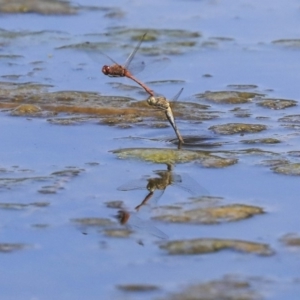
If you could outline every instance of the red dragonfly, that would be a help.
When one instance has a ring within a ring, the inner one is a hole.
[[[142,87],[143,87],[146,92],[152,96],[154,95],[153,91],[150,89],[142,82],[132,75],[132,74],[128,69],[129,66],[139,48],[147,33],[145,33],[142,37],[138,44],[129,56],[126,61],[124,65],[121,65],[116,62],[111,58],[105,54],[105,56],[109,58],[114,64],[110,66],[105,65],[102,67],[102,71],[104,75],[106,75],[110,77],[125,77],[129,78],[134,81]]]

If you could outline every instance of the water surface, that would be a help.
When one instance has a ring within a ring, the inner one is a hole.
[[[237,299],[299,299],[299,262],[300,228],[298,215],[299,169],[299,37],[299,2],[266,1],[262,3],[226,1],[146,1],[142,3],[113,1],[108,4],[91,0],[54,6],[45,1],[24,2],[20,9],[0,0],[0,9],[3,13],[0,22],[1,63],[0,170],[0,249],[2,293],[3,299],[163,299],[201,299]],[[157,93],[171,98],[184,86],[184,92],[173,108],[178,127],[186,143],[178,151],[175,133],[162,114],[149,108],[146,103],[148,95],[129,79],[107,78],[99,71],[108,58],[100,54],[95,61],[95,53],[103,51],[122,64],[146,29],[149,36],[136,56],[147,63],[149,71],[136,75]],[[161,197],[154,197],[135,211],[149,192],[146,187],[149,178],[172,177],[174,182],[165,183]],[[170,63],[157,73],[150,68],[154,60],[169,58]],[[133,214],[126,225],[119,224],[115,217],[120,209]],[[133,184],[127,191],[117,189],[128,182]]]

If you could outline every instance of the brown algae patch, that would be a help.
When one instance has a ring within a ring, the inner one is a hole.
[[[32,224],[31,227],[37,229],[45,229],[50,227],[50,225],[49,224],[41,223],[35,223],[37,224]]]
[[[30,82],[26,83],[16,83],[4,82],[0,82],[0,93],[1,101],[8,102],[24,102],[35,95],[38,95],[46,91],[49,87],[53,87],[51,85],[47,85],[34,83]]]
[[[295,124],[299,124],[300,122],[300,115],[288,115],[286,116],[285,116],[279,119],[280,122],[291,123]]]
[[[121,115],[123,116],[118,115],[108,116],[110,117],[105,117],[101,119],[100,123],[103,124],[111,126],[116,126],[124,128],[129,128],[131,124],[135,124],[140,123],[144,121],[142,117],[138,114],[129,114],[125,115]]]
[[[81,124],[81,123],[86,122],[95,118],[92,117],[84,116],[85,117],[75,116],[77,117],[72,117],[52,118],[48,118],[47,121],[52,124],[57,125],[61,125],[65,126]]]
[[[223,158],[216,156],[211,155],[208,157],[204,158],[201,162],[202,166],[206,167],[207,168],[222,168],[230,166],[236,164],[238,161],[238,159],[234,158]]]
[[[54,194],[58,192],[59,190],[64,189],[65,185],[72,179],[77,176],[86,170],[75,167],[70,167],[65,169],[51,173],[50,177],[51,177],[54,182],[50,185],[42,186],[38,191],[39,193],[46,194]]]
[[[139,41],[144,33],[147,32],[147,36],[145,37],[145,41],[149,41],[157,40],[159,37],[164,36],[169,38],[173,38],[178,41],[178,38],[184,39],[191,38],[197,38],[201,37],[201,33],[197,31],[192,31],[181,29],[160,29],[138,28],[140,29],[133,28],[129,28],[113,27],[110,31],[110,35],[116,36],[129,35],[133,41]]]
[[[296,49],[300,48],[300,39],[280,39],[272,41],[272,44],[281,46],[289,48],[296,48]]]
[[[132,233],[132,231],[128,229],[124,228],[106,228],[108,229],[104,229],[103,232],[106,236],[110,237],[119,238],[128,238]]]
[[[232,159],[224,158],[210,154],[210,152],[201,151],[183,150],[170,149],[158,148],[128,148],[126,149],[113,150],[112,153],[116,154],[120,159],[138,159],[155,163],[169,164],[184,163],[193,161],[197,161],[203,164],[203,166],[210,167],[226,167],[238,162],[236,159]]]
[[[53,112],[86,113],[97,114],[97,108],[127,108],[129,103],[136,101],[135,99],[127,97],[113,96],[103,96],[97,93],[91,92],[71,91],[49,92],[46,90],[52,86],[32,83],[26,83],[20,84],[14,83],[0,82],[0,91],[1,103],[0,108],[15,108],[20,105],[27,104],[37,105],[44,109],[48,109]],[[94,113],[92,109],[96,109]],[[91,109],[90,113],[88,109]]]
[[[16,186],[27,184],[34,184],[36,185],[42,183],[43,185],[42,187],[38,187],[38,192],[47,194],[48,193],[55,193],[64,188],[71,179],[79,174],[85,170],[74,167],[67,167],[67,168],[57,172],[54,172],[48,175],[40,176],[28,176],[27,173],[31,174],[35,172],[32,170],[26,170],[14,169],[3,171],[2,172],[6,173],[13,175],[9,177],[4,177],[0,178],[0,189],[12,189]],[[36,202],[38,203],[33,203],[36,205],[41,202]]]
[[[209,127],[209,130],[211,130],[218,134],[229,135],[236,134],[255,133],[260,132],[267,129],[266,125],[259,124],[255,124],[235,123],[227,123],[229,124],[216,125]]]
[[[168,213],[168,208],[165,214],[163,208],[159,215],[153,218],[165,222],[178,223],[215,224],[217,223],[237,221],[249,218],[255,215],[261,214],[265,213],[261,207],[247,205],[237,204],[232,204],[230,205],[218,206],[212,207],[196,208],[189,210],[182,210],[178,209]]]
[[[211,101],[217,103],[235,104],[239,104],[251,102],[254,98],[258,96],[262,96],[262,94],[247,92],[226,91],[210,92],[209,91],[204,93],[195,95],[196,98]]]
[[[272,171],[279,174],[290,175],[299,176],[300,174],[300,163],[283,163],[285,164],[280,164],[275,166],[271,168]]]
[[[18,185],[29,182],[30,183],[41,182],[46,181],[50,179],[50,177],[36,176],[38,177],[23,177],[13,178],[15,177],[0,178],[0,189],[4,188],[7,189],[11,189],[16,185]]]
[[[250,110],[246,109],[242,109],[238,107],[235,108],[230,111],[233,112],[235,117],[242,118],[247,118],[251,116]]]
[[[172,110],[173,110],[175,118],[180,118],[184,120],[186,120],[198,122],[206,121],[215,119],[220,118],[220,112],[210,111],[206,110],[210,107],[209,106],[196,103],[188,102],[178,102],[174,103],[170,102]]]
[[[185,80],[177,79],[167,79],[165,80],[159,80],[147,81],[146,83],[150,85],[158,85],[175,84],[184,84],[185,82]]]
[[[42,114],[42,110],[39,106],[31,104],[21,104],[11,111],[11,115],[16,116],[41,116]]]
[[[0,209],[11,210],[19,210],[26,209],[29,207],[36,207],[41,208],[49,206],[51,204],[48,202],[37,202],[25,204],[23,203],[12,203],[8,202],[10,203],[0,203]]]
[[[199,239],[183,240],[178,240],[166,242],[161,243],[159,247],[167,251],[169,255],[193,255],[200,254],[213,253],[218,252],[222,250],[232,250],[245,253],[258,254],[256,255],[269,256],[275,253],[273,251],[267,244],[238,240],[228,239],[201,238]]]
[[[156,163],[170,164],[179,163],[184,163],[200,159],[205,157],[205,155],[199,153],[194,151],[184,150],[165,149],[153,148],[128,148],[126,149],[122,149],[111,151],[115,154],[122,159],[128,159],[132,158],[135,159],[139,159]]]
[[[273,167],[282,165],[287,164],[290,162],[286,159],[282,159],[278,158],[280,159],[267,159],[260,162],[261,165],[266,166]]]
[[[132,233],[131,229],[125,228],[118,228],[118,223],[107,218],[89,217],[86,217],[82,218],[75,218],[70,220],[71,222],[76,224],[77,225],[81,228],[97,228],[99,232],[103,233],[105,236],[115,238],[128,238]]]
[[[300,238],[299,234],[293,233],[289,233],[280,238],[280,241],[286,246],[295,248],[300,249]]]
[[[106,207],[116,209],[122,209],[124,206],[124,202],[120,200],[115,200],[111,201],[105,202]]]
[[[263,138],[259,139],[254,139],[242,140],[239,142],[246,144],[274,144],[281,143],[281,141],[277,139],[273,138]]]
[[[138,101],[134,98],[117,96],[103,96],[97,93],[90,92],[70,91],[49,92],[47,91],[50,86],[31,83],[25,83],[21,84],[13,83],[0,82],[0,99],[1,97],[0,109],[10,110],[12,115],[21,116],[31,116],[42,117],[55,116],[48,121],[55,124],[67,125],[76,124],[96,117],[100,118],[100,122],[107,125],[121,126],[125,128],[134,124],[151,125],[158,121],[163,121],[167,124],[165,114],[149,107],[146,100]],[[171,104],[176,119],[178,117],[196,122],[213,119],[219,117],[216,113],[203,111],[209,107],[207,106],[191,102]],[[68,117],[59,117],[59,115],[68,113]],[[73,115],[80,115],[78,117]]]
[[[259,87],[257,85],[251,84],[231,84],[226,86],[231,89],[243,90],[256,89]]]
[[[82,226],[103,227],[112,226],[116,224],[116,223],[106,218],[98,218],[94,217],[88,218],[88,217],[86,218],[79,218],[71,219],[71,222],[73,222],[77,224]]]
[[[77,13],[77,8],[70,6],[69,2],[65,2],[54,0],[0,0],[0,11],[3,13],[35,13],[49,15],[68,15]]]
[[[256,104],[262,107],[277,110],[284,109],[292,107],[297,106],[297,101],[293,100],[279,99],[263,99]]]
[[[28,248],[28,245],[20,243],[0,243],[0,252],[3,253],[9,253],[14,252],[20,250],[24,250],[22,249]]]
[[[115,40],[122,40],[126,41],[123,45],[117,44],[119,45],[113,44],[110,48],[120,47],[124,49],[129,53],[133,50],[132,46],[135,46],[137,41],[139,41],[146,31],[147,33],[143,43],[139,49],[139,53],[150,56],[169,55],[177,55],[191,50],[189,49],[194,49],[197,44],[198,40],[201,35],[200,32],[177,29],[169,29],[129,28],[124,28],[119,26],[109,28],[109,30],[104,34],[109,37],[113,36]],[[88,42],[89,43],[82,43],[81,49],[84,50],[85,44],[93,44]],[[95,50],[100,47],[94,47],[89,49]],[[103,51],[103,47],[99,49]],[[106,50],[107,54],[109,49]]]
[[[257,300],[262,298],[258,291],[256,286],[254,287],[251,281],[234,278],[233,276],[226,276],[219,280],[215,280],[203,283],[196,284],[190,285],[183,289],[182,291],[170,294],[162,298],[158,298],[161,300]]]
[[[156,291],[160,289],[159,287],[155,285],[145,284],[123,284],[121,285],[117,285],[116,288],[122,291],[129,292],[145,292]]]
[[[82,43],[68,44],[57,47],[56,50],[72,49],[79,50],[88,51],[92,51],[92,54],[94,51],[105,50],[111,48],[116,47],[116,44],[108,42],[80,42]],[[93,54],[90,55],[93,56]]]

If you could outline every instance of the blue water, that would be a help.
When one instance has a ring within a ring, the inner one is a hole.
[[[90,217],[108,218],[114,221],[116,210],[107,208],[105,202],[121,199],[130,211],[145,197],[146,191],[117,191],[118,186],[130,180],[153,175],[154,170],[163,170],[166,166],[135,160],[121,160],[109,151],[120,148],[141,147],[174,148],[172,144],[161,141],[125,139],[130,136],[150,138],[172,136],[171,128],[160,129],[144,127],[121,129],[92,122],[68,126],[54,125],[42,118],[11,117],[8,112],[2,112],[0,118],[0,168],[6,170],[0,173],[0,178],[28,178],[20,183],[0,187],[1,203],[21,203],[48,202],[46,207],[27,206],[21,209],[0,209],[0,243],[24,243],[25,249],[9,253],[1,253],[1,299],[124,299],[127,295],[116,290],[117,284],[156,284],[163,290],[155,294],[141,294],[128,296],[133,299],[151,299],[190,284],[219,279],[228,274],[239,274],[244,278],[259,277],[270,281],[262,289],[269,299],[282,299],[283,290],[287,299],[299,299],[299,250],[291,250],[278,241],[284,234],[300,232],[298,195],[299,191],[298,177],[274,174],[269,168],[259,164],[265,157],[241,156],[238,164],[224,169],[204,168],[198,163],[177,164],[174,171],[187,173],[213,196],[223,197],[224,203],[241,203],[263,207],[266,213],[247,220],[219,225],[181,225],[152,222],[154,226],[173,239],[208,237],[242,239],[269,244],[276,253],[270,258],[228,251],[200,256],[169,256],[156,245],[158,239],[146,232],[135,232],[131,238],[112,238],[104,235],[101,228],[83,228],[75,224],[72,219]],[[105,95],[123,95],[144,99],[139,93],[112,89],[108,82],[117,82],[135,85],[126,80],[105,78],[100,72],[100,66],[82,52],[73,50],[56,50],[60,46],[87,41],[91,39],[124,45],[133,42],[125,37],[114,38],[108,35],[111,27],[163,29],[181,29],[202,33],[202,37],[196,38],[196,46],[185,49],[181,55],[170,55],[171,63],[167,68],[147,79],[179,79],[185,81],[183,98],[209,90],[213,91],[228,90],[228,84],[256,84],[256,91],[271,97],[299,100],[299,49],[271,44],[275,39],[299,39],[299,1],[266,1],[260,2],[238,1],[159,1],[115,1],[108,3],[101,1],[76,1],[82,5],[99,5],[117,7],[125,13],[123,18],[109,18],[100,10],[84,10],[73,16],[46,16],[34,14],[2,15],[0,28],[13,31],[48,31],[39,35],[23,35],[15,39],[3,39],[2,54],[16,54],[24,56],[15,60],[1,59],[0,76],[17,74],[22,76],[12,83],[33,82],[52,85],[50,91],[73,90],[98,92]],[[298,131],[283,129],[276,119],[286,115],[299,114],[299,107],[277,111],[258,108],[253,104],[245,104],[253,116],[240,122],[266,123],[269,127],[266,135],[278,136],[283,140],[282,144],[263,147],[284,156],[289,151],[299,149]],[[178,124],[185,134],[210,134],[209,126],[231,122],[233,118],[229,111],[236,106],[206,103],[224,114],[218,119],[195,125],[179,119]],[[43,194],[38,191],[44,186],[57,184],[58,178],[52,174],[70,168],[80,169],[78,176],[62,179],[56,194]],[[167,189],[158,204],[165,205],[187,200],[188,194],[172,186]],[[182,86],[169,84],[153,86],[156,92],[172,96]],[[238,140],[249,137],[231,136],[226,138],[231,144],[218,150],[235,150],[246,148]],[[109,54],[124,61],[130,50],[116,47]],[[216,37],[232,38],[232,41],[218,41],[215,45],[204,46]],[[42,70],[34,71],[36,61],[41,61]],[[88,36],[93,33],[101,34],[96,39]],[[34,178],[39,176],[47,177],[42,182]],[[202,76],[207,73],[213,75],[209,79]],[[269,117],[262,121],[259,116]],[[37,224],[46,226],[38,229]],[[138,244],[141,239],[145,246]],[[10,81],[4,77],[0,81]],[[162,36],[160,42],[167,38]]]

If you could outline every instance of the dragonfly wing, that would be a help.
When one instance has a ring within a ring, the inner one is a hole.
[[[186,191],[190,193],[191,195],[196,196],[205,196],[209,195],[209,192],[195,180],[191,178],[188,174],[183,174],[175,174],[181,178],[181,180],[176,180],[176,175],[175,178],[172,184],[173,184]]]
[[[160,199],[163,194],[165,190],[166,189],[158,190],[158,189],[154,191],[154,194],[150,200],[151,203],[157,204],[158,200]]]
[[[113,63],[118,65],[118,63],[113,59],[105,53],[100,50],[94,51],[96,50],[87,50],[86,52],[89,57],[94,61],[100,63],[98,64],[103,64],[103,56],[104,56],[109,59]]]
[[[127,69],[129,66],[137,51],[140,47],[140,46],[144,39],[147,33],[147,32],[145,33],[144,34],[137,45],[128,57],[125,63],[124,67]]]
[[[133,190],[146,189],[147,183],[148,182],[144,179],[140,179],[136,180],[133,180],[126,183],[118,187],[117,189],[121,191],[128,191]]]
[[[164,69],[169,65],[171,61],[170,59],[166,57],[161,57],[163,58],[159,58],[147,61],[146,65],[146,69],[141,76],[141,78],[145,79],[154,74],[156,77],[158,72]],[[131,70],[131,65],[136,62],[135,61],[129,66],[129,70]],[[155,79],[154,82],[156,82]],[[152,83],[151,81],[150,83]]]
[[[139,231],[145,232],[152,235],[162,239],[167,239],[168,237],[166,234],[151,224],[151,221],[145,221],[133,214],[132,213],[129,221],[127,224],[133,229]]]
[[[172,172],[172,183],[176,184],[180,184],[182,183],[182,179],[181,175]]]
[[[183,90],[183,88],[181,88],[179,92],[172,98],[172,101],[177,101],[181,94]]]
[[[140,60],[134,60],[136,61],[132,62],[128,68],[129,72],[134,75],[135,75],[141,72],[145,69],[145,62]]]

